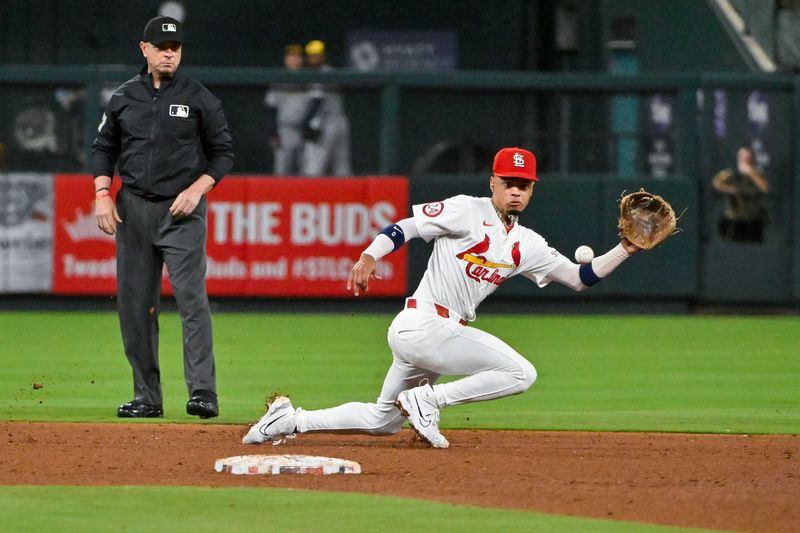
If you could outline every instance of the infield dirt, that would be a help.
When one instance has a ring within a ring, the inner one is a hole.
[[[444,430],[452,446],[446,450],[430,449],[414,439],[410,429],[390,437],[306,434],[281,447],[240,445],[246,426],[131,423],[86,424],[66,423],[0,422],[0,485],[166,485],[280,487],[382,494],[488,507],[520,509],[577,516],[634,521],[677,526],[765,532],[797,532],[800,517],[800,437],[690,434]],[[257,453],[322,455],[359,461],[362,475],[315,475],[239,476],[213,471],[216,458]]]

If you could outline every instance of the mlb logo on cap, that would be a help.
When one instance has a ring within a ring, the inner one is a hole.
[[[183,43],[183,28],[181,22],[174,18],[163,16],[157,16],[149,20],[143,32],[142,41],[150,43],[157,46],[167,42],[172,42]]]
[[[536,174],[536,159],[533,153],[527,150],[515,147],[501,149],[495,156],[493,167],[493,173],[499,177],[514,177],[526,179],[534,181],[538,181]]]

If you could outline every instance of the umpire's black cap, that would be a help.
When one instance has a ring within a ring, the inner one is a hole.
[[[181,22],[171,17],[162,16],[158,16],[151,19],[147,24],[144,29],[142,41],[151,43],[156,46],[169,41],[177,42],[182,44],[183,40],[183,28]]]

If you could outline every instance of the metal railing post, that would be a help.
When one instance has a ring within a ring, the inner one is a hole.
[[[392,174],[397,172],[397,162],[398,146],[400,139],[399,134],[400,126],[399,122],[400,116],[400,89],[398,83],[390,82],[383,86],[381,98],[380,152],[380,161],[379,166],[381,174]]]
[[[798,198],[800,194],[800,75],[795,75],[793,81],[792,106],[792,162],[794,182],[794,202],[792,202],[793,216],[791,239],[793,251],[792,271],[794,290],[794,304],[800,308],[800,206],[798,206]]]
[[[697,104],[697,86],[679,88],[678,94],[679,136],[678,140],[679,168],[680,173],[691,179],[697,179],[698,165],[698,153],[697,149],[699,140],[698,129]]]
[[[93,76],[92,79],[88,80],[85,86],[84,115],[84,126],[83,130],[84,134],[84,168],[86,172],[92,172],[91,163],[93,142],[95,138],[99,124],[98,107],[100,96],[100,80],[98,76]]]

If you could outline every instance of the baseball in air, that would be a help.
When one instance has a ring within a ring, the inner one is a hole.
[[[583,264],[591,262],[594,257],[594,253],[591,247],[584,245],[580,245],[575,251],[575,258],[577,262]]]

